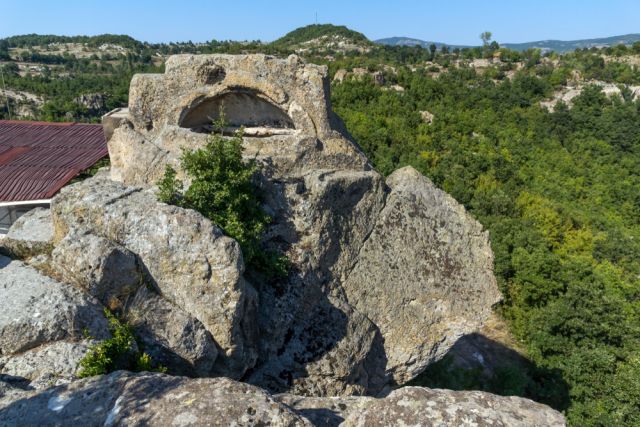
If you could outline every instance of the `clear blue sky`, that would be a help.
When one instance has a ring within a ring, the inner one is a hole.
[[[227,40],[273,40],[298,27],[313,23],[317,11],[318,22],[345,25],[364,34],[371,39],[395,36],[405,36],[454,44],[479,44],[478,34],[486,30],[492,31],[498,42],[519,42],[548,39],[560,39],[565,40],[600,37],[640,32],[640,0],[540,0],[536,1],[506,0],[422,0],[371,0],[367,1],[331,0],[238,0],[232,1],[176,0],[112,0],[102,1],[82,0],[0,0],[0,37],[29,33],[66,35],[127,34],[137,39],[149,42]]]

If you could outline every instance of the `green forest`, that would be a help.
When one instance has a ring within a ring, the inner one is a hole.
[[[495,258],[495,270],[504,299],[498,311],[508,321],[515,336],[524,344],[533,363],[527,372],[506,372],[507,376],[517,376],[516,385],[507,378],[496,378],[488,384],[461,381],[460,376],[450,375],[431,383],[427,375],[425,384],[450,388],[479,387],[503,394],[523,395],[567,411],[571,425],[638,425],[640,421],[640,198],[640,103],[607,99],[596,86],[584,91],[571,110],[560,104],[552,114],[537,105],[551,85],[548,79],[522,72],[511,81],[497,83],[470,70],[455,70],[440,76],[437,80],[418,74],[401,75],[398,80],[405,89],[403,93],[383,91],[367,81],[351,81],[335,86],[333,93],[334,108],[379,170],[388,173],[409,163],[459,200],[490,232]],[[436,116],[432,124],[423,123],[418,112],[427,110]]]
[[[608,96],[596,85],[588,85],[569,105],[560,101],[551,112],[539,104],[567,84],[577,72],[585,82],[595,80],[622,85],[640,84],[640,68],[623,59],[640,54],[640,45],[578,50],[564,55],[544,54],[538,50],[515,52],[488,43],[476,48],[464,49],[376,46],[365,52],[333,52],[329,57],[310,50],[304,59],[328,66],[331,77],[340,69],[363,68],[384,73],[385,85],[376,84],[370,75],[332,83],[332,105],[354,138],[381,173],[388,174],[401,166],[412,165],[459,201],[489,230],[495,258],[495,272],[505,300],[496,308],[531,361],[526,368],[506,366],[489,378],[452,367],[446,358],[415,381],[419,384],[443,388],[488,390],[498,394],[526,396],[565,412],[571,426],[639,426],[640,418],[640,103],[627,86],[621,86],[620,95]],[[163,67],[152,62],[151,55],[184,52],[264,52],[283,56],[291,53],[290,44],[329,33],[327,29],[313,28],[293,33],[272,44],[220,42],[153,45],[122,41],[133,50],[123,57],[90,59],[62,58],[51,74],[21,78],[14,63],[3,65],[6,86],[47,97],[38,119],[57,121],[72,116],[75,120],[96,121],[108,109],[126,104],[129,79],[135,72],[161,72]],[[72,101],[87,91],[109,94],[104,111],[86,111]],[[45,41],[32,38],[53,36],[23,36],[0,41],[0,58],[10,58],[10,48],[35,46]],[[459,59],[496,58],[501,59],[483,72],[466,65],[454,65]],[[361,42],[360,35],[343,30],[338,34]],[[421,112],[432,113],[433,121],[425,121]],[[391,90],[389,85],[397,85],[404,90]],[[0,113],[6,119],[6,107]]]

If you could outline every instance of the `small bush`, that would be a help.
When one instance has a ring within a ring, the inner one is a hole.
[[[255,161],[245,162],[242,158],[242,131],[229,138],[217,133],[212,134],[204,148],[195,150],[183,149],[181,160],[181,167],[191,181],[191,185],[185,190],[182,182],[177,179],[175,170],[167,165],[164,176],[157,184],[159,188],[157,195],[160,201],[197,211],[210,219],[228,235],[238,241],[241,246],[246,264],[269,279],[286,276],[290,265],[286,257],[263,249],[260,244],[261,237],[271,219],[262,209],[259,196],[253,180],[256,169]],[[217,129],[224,128],[224,119],[214,124]]]
[[[104,312],[109,322],[109,329],[113,337],[100,342],[93,346],[80,362],[81,369],[78,375],[82,378],[98,375],[106,374],[118,370],[143,371],[156,371],[165,372],[167,368],[161,367],[154,369],[152,366],[152,359],[148,354],[138,351],[135,338],[130,326],[127,324],[118,320],[109,310],[105,308]]]

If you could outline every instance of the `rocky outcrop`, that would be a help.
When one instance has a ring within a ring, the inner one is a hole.
[[[50,252],[52,250],[53,228],[50,214],[48,209],[40,208],[35,208],[23,215],[13,224],[8,233],[4,238],[0,239],[0,254],[17,258],[23,259]]]
[[[111,170],[65,188],[52,200],[50,216],[41,211],[30,216],[40,224],[53,223],[43,235],[33,240],[22,226],[21,242],[44,241],[47,249],[30,250],[23,258],[51,277],[46,277],[21,262],[0,258],[0,297],[12,306],[0,314],[0,363],[8,376],[0,377],[2,422],[95,425],[207,425],[212,423],[250,425],[385,425],[396,422],[424,425],[459,424],[468,420],[481,425],[518,425],[529,421],[544,426],[562,422],[562,416],[524,399],[501,398],[484,393],[461,393],[415,388],[398,389],[382,400],[358,395],[379,396],[408,381],[444,355],[459,337],[479,329],[500,297],[493,274],[493,259],[486,231],[460,205],[412,168],[401,169],[385,179],[375,171],[331,111],[326,68],[301,63],[295,55],[283,60],[261,55],[179,55],[168,59],[165,74],[137,75],[131,83],[129,109],[107,116]],[[264,210],[273,218],[261,241],[264,247],[287,255],[292,267],[286,277],[269,280],[244,266],[240,245],[198,212],[157,202],[155,186],[168,164],[179,169],[182,149],[201,147],[207,142],[211,119],[218,118],[222,106],[229,123],[225,135],[244,126],[243,153],[259,166],[254,180],[261,193]],[[101,307],[107,306],[133,329],[139,348],[172,373],[194,377],[231,377],[194,379],[158,374],[114,373],[37,392],[31,389],[73,380],[78,363],[90,344],[86,337],[101,339],[109,336]],[[274,397],[267,392],[291,393]]]
[[[386,398],[373,401],[362,410],[350,411],[342,426],[351,427],[402,425],[451,426],[471,425],[482,426],[526,427],[535,426],[565,426],[565,420],[561,414],[545,406],[526,399],[515,397],[500,397],[488,393],[472,391],[460,392],[444,390],[435,390],[418,387],[404,387],[393,392]]]
[[[129,425],[166,426],[171,425],[189,426],[236,425],[311,426],[309,422],[286,406],[276,401],[259,388],[225,378],[193,379],[156,374],[133,374],[120,371],[107,376],[96,377],[49,389],[39,393],[22,393],[19,400],[10,402],[0,398],[1,426],[52,425],[112,426]]]
[[[100,178],[94,178],[63,189],[51,204],[55,230],[56,251],[64,241],[65,236],[72,236],[81,233],[89,233],[112,242],[106,245],[108,253],[119,246],[135,254],[143,275],[143,279],[166,299],[198,320],[213,337],[222,351],[216,361],[226,375],[239,377],[255,363],[254,334],[255,291],[242,275],[244,268],[241,251],[237,242],[223,235],[219,228],[196,212],[157,202],[153,192],[125,186],[116,182]]]
[[[458,338],[479,328],[491,312],[491,306],[499,301],[500,297],[492,271],[492,256],[487,233],[453,198],[437,188],[426,178],[408,166],[395,172],[386,181],[390,189],[385,206],[378,216],[373,231],[359,251],[357,262],[343,285],[349,302],[378,326],[383,337],[388,371],[400,385],[424,370],[427,365],[443,357]]]
[[[107,99],[107,95],[100,93],[91,93],[87,94],[83,94],[74,99],[74,102],[90,111],[96,112],[97,111],[103,111],[105,108]]]
[[[210,121],[223,109],[231,128],[245,126],[244,154],[257,161],[260,168],[259,182],[265,208],[274,217],[263,243],[268,247],[286,253],[294,266],[288,279],[266,284],[254,276],[246,287],[247,310],[237,310],[242,298],[227,309],[227,317],[255,328],[246,332],[254,337],[255,359],[245,358],[241,365],[250,370],[247,381],[275,390],[314,395],[379,393],[389,382],[406,382],[444,354],[457,338],[478,328],[499,296],[492,274],[492,258],[485,232],[464,210],[413,171],[406,184],[387,185],[348,136],[329,106],[327,68],[302,63],[295,55],[283,60],[261,55],[180,55],[169,58],[164,75],[136,75],[131,85],[128,115],[118,111],[119,123],[108,143],[112,161],[111,178],[130,186],[153,187],[168,164],[178,169],[182,148],[200,148],[207,142]],[[182,276],[147,267],[164,297],[201,321],[223,349],[238,341],[236,332],[220,340],[224,333],[205,320],[206,314],[176,297],[162,281],[170,282]],[[132,218],[122,209],[134,209],[133,202],[153,206],[149,192],[136,192],[108,206],[109,217]],[[82,224],[102,221],[84,213],[89,204],[81,202],[82,208],[63,210],[69,219],[82,212]],[[96,234],[117,242],[147,261],[135,246],[103,230]],[[239,267],[236,281],[242,282],[245,275]],[[104,193],[108,194],[130,191],[124,187]],[[416,245],[417,250],[407,251],[406,241]],[[197,271],[198,263],[189,264],[189,271]],[[409,322],[409,334],[401,326]]]
[[[0,397],[0,407],[5,425],[73,424],[86,426],[139,425],[161,426],[168,425],[201,426],[214,425],[337,426],[361,426],[380,427],[392,425],[446,426],[472,425],[483,426],[518,426],[560,427],[565,425],[563,416],[559,413],[527,399],[495,396],[484,392],[457,392],[416,387],[402,388],[381,399],[365,397],[318,398],[289,395],[272,396],[257,387],[223,378],[193,379],[148,373],[132,374],[121,371],[105,376],[78,381],[39,392],[27,391],[14,391],[12,400]]]
[[[552,112],[555,110],[556,105],[560,102],[564,103],[568,108],[572,108],[575,98],[579,97],[587,86],[593,86],[598,87],[607,98],[619,97],[623,97],[623,90],[628,91],[629,101],[637,101],[640,97],[640,86],[622,85],[594,80],[570,84],[553,94],[551,99],[540,101],[540,105]]]
[[[11,355],[21,353],[44,344],[65,339],[80,340],[87,336],[101,339],[109,336],[107,322],[97,301],[71,286],[56,281],[39,273],[21,262],[0,256],[0,301],[8,302],[0,312],[0,355]]]

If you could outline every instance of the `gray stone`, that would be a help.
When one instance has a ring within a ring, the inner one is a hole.
[[[0,310],[0,354],[7,355],[23,352],[43,344],[64,339],[83,339],[87,334],[99,340],[109,336],[108,326],[101,307],[97,302],[72,286],[58,282],[41,274],[19,261],[13,261],[0,255],[0,300],[5,302],[3,310]]]
[[[20,399],[25,396],[27,396],[35,389],[29,384],[29,380],[25,378],[8,375],[0,373],[0,409],[11,403]]]
[[[104,109],[106,104],[107,99],[107,95],[102,93],[90,93],[88,94],[83,94],[75,98],[74,101],[77,104],[86,108],[91,111],[99,111]]]
[[[58,274],[62,281],[73,284],[99,300],[105,305],[113,309],[121,307],[128,297],[132,295],[142,283],[142,274],[139,270],[135,255],[122,246],[103,238],[91,234],[71,233],[58,243],[52,253],[51,268]]]
[[[53,228],[49,209],[41,208],[35,208],[21,216],[12,226],[6,236],[0,240],[0,253],[16,258],[24,259],[45,253],[50,252],[52,248]]]
[[[0,356],[0,366],[3,374],[24,378],[30,380],[30,386],[37,389],[44,388],[73,380],[78,372],[79,363],[89,350],[90,346],[94,345],[96,341],[84,340],[79,342],[67,341],[58,341],[29,350],[23,353],[11,356]]]
[[[373,401],[363,410],[352,410],[341,425],[345,427],[371,427],[395,425],[430,426],[454,426],[471,425],[481,427],[497,426],[504,427],[561,427],[566,425],[562,414],[546,406],[524,398],[496,396],[486,392],[437,390],[418,387],[404,387],[394,391],[386,398]]]
[[[415,377],[431,363],[442,357],[458,338],[479,328],[491,312],[491,307],[501,299],[493,273],[493,257],[487,233],[453,198],[437,188],[426,178],[409,166],[393,173],[387,180],[391,192],[371,234],[361,249],[355,266],[343,285],[350,304],[369,318],[380,328],[388,361],[387,369],[399,385]]]
[[[267,158],[283,167],[306,169],[334,168],[360,170],[371,168],[368,161],[359,149],[348,137],[341,122],[330,109],[328,88],[329,84],[326,67],[303,63],[294,54],[285,60],[263,55],[219,55],[177,55],[167,58],[165,74],[136,74],[131,82],[128,115],[120,118],[121,126],[115,130],[108,143],[112,166],[112,178],[130,185],[153,186],[163,172],[165,164],[177,164],[183,148],[200,148],[205,144],[212,120],[218,118],[221,106],[225,111],[225,118],[233,128],[245,127],[247,155]],[[306,142],[301,149],[300,141]]]
[[[218,353],[215,343],[210,334],[198,320],[163,298],[159,295],[143,286],[139,290],[127,308],[126,315],[128,323],[132,326],[144,351],[150,355],[155,363],[168,367],[172,374],[195,376],[206,376],[210,374]]]
[[[352,413],[360,413],[377,400],[373,397],[353,396],[331,397],[307,397],[290,394],[280,394],[273,396],[276,400],[290,407],[300,415],[306,418],[316,427],[337,427]]]
[[[51,202],[55,229],[55,240],[60,241],[66,234],[87,232],[119,244],[135,254],[148,282],[159,290],[162,296],[201,322],[222,350],[216,361],[222,374],[238,378],[256,361],[254,316],[256,296],[255,291],[242,275],[244,268],[240,247],[236,241],[222,234],[221,230],[197,212],[157,202],[154,191],[144,191],[105,179],[93,178],[64,188]]]
[[[326,302],[318,302],[301,320],[293,325],[284,345],[276,355],[257,368],[248,381],[274,391],[283,391],[308,396],[361,395],[380,391],[388,381],[385,375],[385,365],[386,361],[381,337],[375,325],[365,317],[344,304]]]
[[[136,425],[163,426],[172,425],[189,426],[230,425],[262,426],[266,425],[287,427],[300,426],[311,426],[310,422],[275,400],[261,389],[225,378],[192,379],[149,373],[135,374],[119,371],[109,375],[90,378],[37,393],[31,392],[19,394],[20,400],[14,401],[0,400],[0,410],[2,414],[1,426],[54,425],[111,426],[132,426]]]
[[[267,233],[269,241],[285,242],[286,252],[294,267],[288,281],[260,287],[259,317],[261,358],[249,381],[274,391],[288,390],[303,394],[349,394],[376,393],[384,384],[385,357],[377,328],[367,317],[360,314],[347,304],[339,280],[351,267],[357,256],[358,250],[370,232],[377,214],[382,209],[384,201],[384,189],[381,175],[370,171],[319,171],[309,172],[298,178],[290,177],[284,184],[272,181],[264,184],[265,203],[275,218]]]

